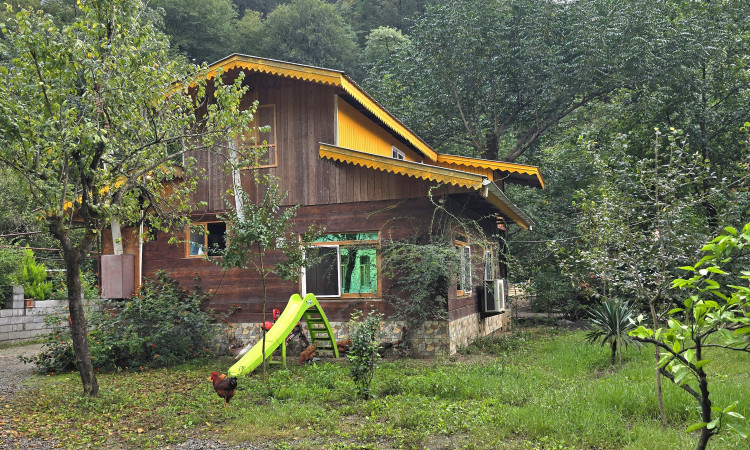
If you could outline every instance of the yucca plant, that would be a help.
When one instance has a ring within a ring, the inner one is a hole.
[[[592,306],[588,308],[588,321],[595,328],[586,334],[586,338],[587,342],[594,343],[601,340],[602,347],[606,343],[610,343],[611,353],[611,363],[615,364],[615,358],[619,353],[619,361],[622,365],[622,360],[621,347],[632,344],[638,346],[639,343],[631,339],[628,334],[634,327],[633,323],[629,320],[634,316],[635,312],[632,302],[616,299],[608,299],[600,303]]]

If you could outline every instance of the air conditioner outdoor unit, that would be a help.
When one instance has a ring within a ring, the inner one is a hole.
[[[482,312],[487,313],[499,313],[505,311],[506,285],[506,279],[495,279],[493,280],[485,280],[484,284],[482,304]]]

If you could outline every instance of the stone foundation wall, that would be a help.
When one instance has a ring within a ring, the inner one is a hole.
[[[483,318],[476,314],[452,322],[444,321],[434,321],[426,322],[422,329],[410,332],[413,356],[423,357],[452,354],[478,337],[489,334],[499,329],[507,329],[509,316],[504,314]],[[215,343],[215,350],[225,352],[233,348],[241,348],[248,344],[255,344],[262,338],[260,323],[234,323],[223,326],[222,340]],[[398,321],[387,321],[381,324],[381,329],[384,333],[384,341],[392,342],[401,339],[403,323]],[[349,335],[349,322],[330,322],[337,341],[347,339]],[[288,355],[296,355],[299,350],[295,349],[296,343],[291,341],[288,350]],[[303,328],[309,337],[304,321],[303,321]]]
[[[507,330],[510,323],[509,310],[504,313],[482,318],[478,313],[450,322],[448,332],[450,345],[449,354],[454,354],[461,348],[467,346],[476,338],[488,335],[498,330]]]

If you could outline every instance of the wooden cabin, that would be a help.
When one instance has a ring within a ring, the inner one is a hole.
[[[308,267],[297,283],[270,278],[267,310],[283,308],[292,293],[315,293],[339,337],[344,337],[352,311],[376,309],[391,317],[394,308],[383,299],[393,282],[384,277],[380,250],[386,242],[429,233],[436,216],[445,215],[474,221],[493,244],[474,242],[472,236],[457,229],[453,237],[457,252],[467,261],[446,293],[447,320],[428,322],[422,330],[410,330],[418,354],[452,353],[476,337],[507,326],[510,316],[501,303],[503,292],[496,293],[498,302],[487,308],[484,288],[503,290],[503,282],[483,281],[508,279],[503,262],[500,237],[509,226],[532,227],[532,220],[503,194],[505,182],[544,188],[538,167],[439,154],[363,91],[343,72],[235,54],[212,65],[210,70],[220,70],[227,82],[244,72],[248,92],[243,105],[259,102],[254,125],[268,128],[255,132],[255,142],[267,142],[267,157],[256,167],[246,169],[240,178],[247,193],[256,192],[249,171],[260,171],[277,176],[287,205],[299,205],[296,232],[302,233],[311,223],[326,229],[316,245],[324,256],[315,267]],[[197,151],[190,155],[205,172],[192,199],[201,206],[192,217],[193,229],[176,231],[177,243],[170,243],[170,234],[141,232],[142,239],[124,232],[125,252],[131,255],[134,284],[162,269],[186,287],[193,286],[197,275],[204,290],[212,292],[210,307],[222,312],[234,304],[241,307],[231,315],[233,338],[242,343],[255,339],[262,317],[262,292],[259,274],[253,269],[224,271],[206,258],[207,248],[224,245],[226,225],[220,217],[226,211],[225,194],[232,186],[232,177],[223,168],[224,157],[213,152]],[[119,297],[123,289],[104,288]],[[114,271],[109,268],[109,275],[103,273],[103,287]],[[111,244],[104,240],[104,253],[111,253]],[[399,323],[391,323],[388,330],[401,330]],[[245,140],[234,145],[249,145]]]

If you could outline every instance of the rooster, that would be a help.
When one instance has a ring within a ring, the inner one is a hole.
[[[213,371],[209,379],[212,383],[217,395],[225,400],[225,408],[229,403],[229,402],[234,395],[237,387],[237,378],[233,377],[229,378],[224,374],[219,375],[219,372]]]
[[[407,333],[407,328],[404,326],[401,331],[402,333],[401,338],[394,342],[381,342],[378,346],[377,351],[382,358],[391,348],[398,348],[405,342],[405,338]]]
[[[300,365],[304,364],[307,360],[312,360],[315,355],[316,349],[316,345],[317,344],[313,343],[304,350],[302,352],[299,357],[298,364]]]

